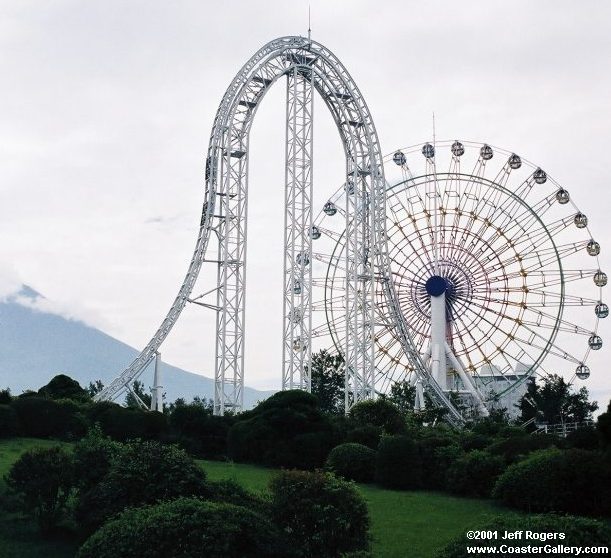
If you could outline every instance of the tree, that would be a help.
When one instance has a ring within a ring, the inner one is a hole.
[[[125,403],[128,408],[140,408],[142,407],[138,400],[138,398],[144,403],[147,408],[150,408],[151,404],[151,395],[145,392],[144,383],[139,381],[140,380],[135,380],[131,387],[131,392],[129,389],[125,399]]]
[[[24,511],[34,516],[42,532],[47,533],[56,525],[64,510],[74,482],[72,456],[59,446],[48,448],[37,448],[24,452],[10,470],[6,478],[6,482],[11,490],[20,496]]]
[[[592,419],[592,414],[598,407],[597,402],[590,402],[587,388],[583,387],[576,393],[571,384],[567,384],[563,378],[557,375],[551,375],[544,378],[540,385],[533,379],[529,381],[527,391],[518,404],[521,414],[521,421],[525,422],[533,418],[541,422],[548,424],[579,422]]]
[[[317,353],[313,354],[311,358],[310,368],[311,378],[311,391],[318,399],[320,409],[324,412],[338,414],[343,413],[344,407],[344,389],[345,383],[344,364],[344,360],[342,356],[337,354],[331,354],[326,350],[322,350]]]
[[[102,381],[99,379],[94,382],[89,382],[89,384],[86,390],[90,397],[92,398],[99,393],[104,389],[104,385]]]
[[[391,387],[390,391],[386,398],[394,404],[400,411],[404,415],[410,414],[414,411],[414,407],[416,392],[416,387],[405,380],[394,382]]]
[[[288,390],[276,393],[256,406],[253,410],[242,413],[236,417],[236,421],[229,431],[227,443],[229,457],[237,461],[257,463],[268,466],[307,469],[312,469],[322,466],[331,448],[336,445],[335,435],[330,417],[319,410],[317,398],[311,394],[301,390]]]
[[[64,374],[59,374],[52,378],[47,385],[40,388],[38,392],[39,395],[53,399],[71,399],[81,401],[88,398],[87,392],[80,385],[77,381]]]
[[[372,425],[381,428],[384,433],[389,434],[397,434],[405,431],[406,427],[404,418],[399,410],[393,403],[383,397],[375,400],[363,400],[353,406],[348,415],[351,424],[355,427],[362,427],[368,425]]]

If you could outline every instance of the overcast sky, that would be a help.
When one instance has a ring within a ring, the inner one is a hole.
[[[81,319],[134,346],[143,348],[167,311],[184,276],[195,241],[203,195],[205,153],[215,111],[231,78],[257,49],[277,36],[307,34],[308,2],[108,1],[0,1],[0,297],[25,282],[48,297],[46,308]],[[543,167],[572,193],[574,202],[590,217],[591,229],[602,246],[601,266],[611,272],[611,166],[611,5],[606,1],[429,2],[312,0],[312,37],[330,48],[347,67],[367,100],[385,153],[431,139],[431,113],[435,111],[437,138],[485,141],[515,151]],[[263,388],[280,387],[281,261],[284,112],[282,87],[275,88],[260,108],[252,133],[247,326],[247,385]],[[189,308],[163,349],[164,361],[212,376],[213,338],[212,315]],[[317,111],[315,185],[340,185],[343,167],[341,145],[325,109]],[[608,345],[592,357],[590,391],[605,403],[611,397],[610,318],[602,324],[601,335]]]

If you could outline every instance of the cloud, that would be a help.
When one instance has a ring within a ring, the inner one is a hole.
[[[4,301],[21,290],[22,286],[22,281],[16,270],[10,265],[0,263],[0,302]]]

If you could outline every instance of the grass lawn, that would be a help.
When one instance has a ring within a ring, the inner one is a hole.
[[[498,507],[492,501],[460,498],[432,492],[401,492],[382,489],[369,485],[357,485],[367,502],[372,523],[373,553],[376,558],[402,558],[409,556],[416,558],[431,558],[451,539],[468,529],[476,528],[485,523],[491,516],[514,513]],[[208,461],[199,461],[211,480],[232,479],[252,490],[263,491],[274,471],[269,469],[249,465]]]
[[[29,519],[17,513],[6,512],[0,508],[0,558],[73,558],[79,546],[75,543],[62,540],[50,540],[41,538],[36,525]],[[24,438],[0,439],[0,499],[6,487],[4,477],[12,465],[22,452],[35,447],[49,447],[57,445],[70,445],[60,442],[47,440]]]
[[[496,507],[491,501],[459,498],[433,492],[402,492],[381,489],[370,485],[357,485],[369,505],[372,523],[373,553],[376,558],[403,558],[407,556],[418,558],[431,558],[451,539],[467,529],[476,528],[486,522],[489,517],[499,514],[511,514],[508,510]],[[41,539],[34,524],[20,515],[0,510],[0,558],[66,558],[75,556],[77,547],[74,543]],[[256,466],[213,461],[198,461],[211,480],[232,479],[253,491],[264,491],[274,471]],[[12,464],[22,452],[34,447],[48,447],[63,443],[46,440],[22,438],[0,441],[0,497],[5,488],[4,477]]]

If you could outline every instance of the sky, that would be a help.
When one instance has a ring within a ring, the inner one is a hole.
[[[540,165],[572,194],[601,245],[601,267],[611,271],[611,205],[609,155],[611,144],[611,7],[607,1],[425,2],[385,0],[264,2],[144,1],[0,1],[0,222],[0,298],[26,283],[46,296],[44,308],[91,324],[138,348],[145,345],[166,313],[182,281],[193,250],[203,197],[205,155],[213,118],[226,87],[243,64],[265,43],[280,36],[307,34],[309,4],[313,38],[331,49],[349,70],[372,111],[384,153],[431,139],[433,111],[437,138],[484,141],[518,153]],[[252,132],[250,166],[246,383],[257,388],[280,388],[282,198],[284,143],[284,90],[279,85],[269,93],[258,112]],[[162,349],[164,361],[211,377],[214,345],[213,317],[209,311],[188,308]],[[315,189],[340,186],[343,167],[341,146],[330,117],[322,108],[315,113]],[[611,395],[609,343],[590,360],[592,373],[588,388],[605,406]],[[611,318],[601,326],[602,339],[611,341]]]

